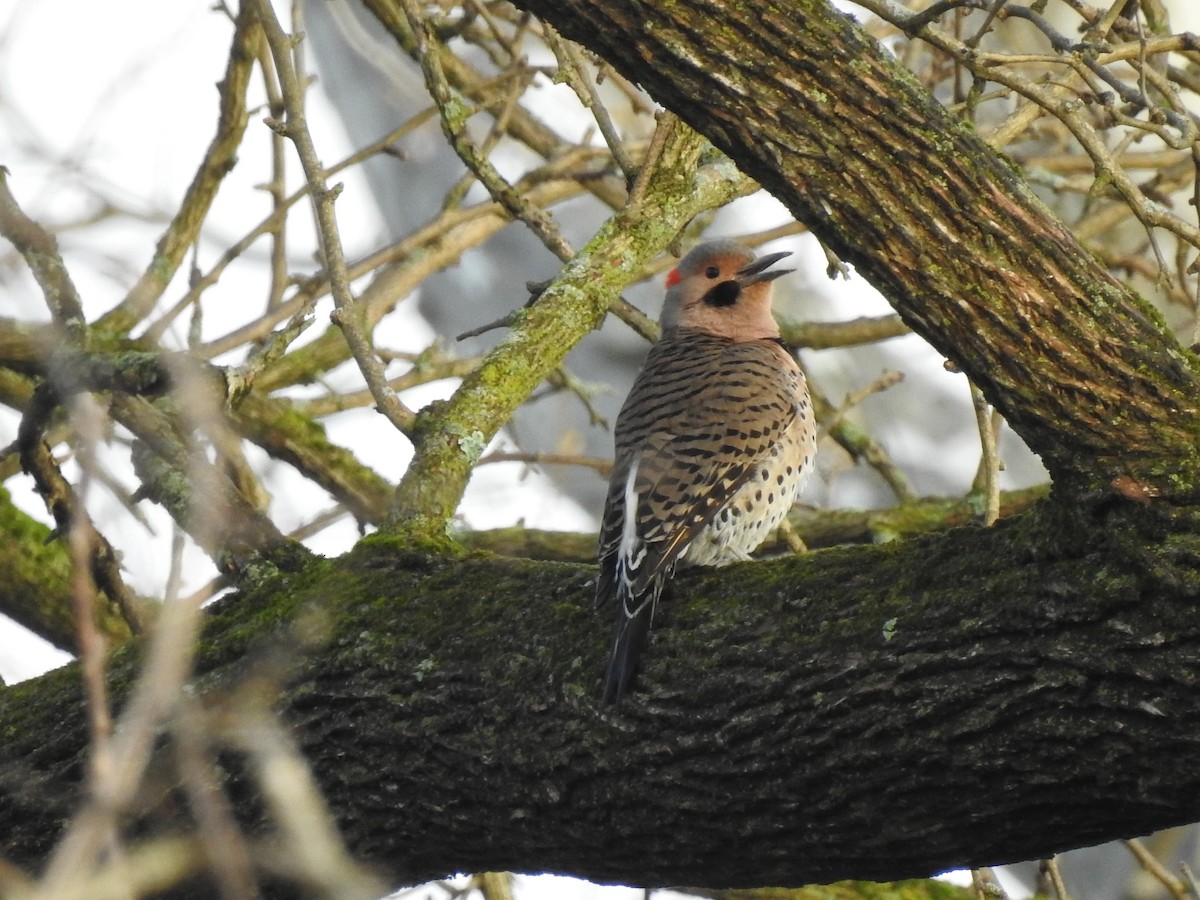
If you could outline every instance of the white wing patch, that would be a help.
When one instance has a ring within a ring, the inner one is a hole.
[[[640,461],[635,459],[630,467],[624,488],[622,535],[618,551],[617,566],[620,585],[619,593],[627,607],[632,592],[633,575],[641,565],[646,555],[645,545],[638,533],[638,509],[639,503],[636,484]],[[627,613],[633,613],[627,608]]]

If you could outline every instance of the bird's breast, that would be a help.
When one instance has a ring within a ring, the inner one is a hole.
[[[799,493],[812,471],[815,457],[816,431],[810,405],[806,397],[798,403],[798,414],[768,455],[760,462],[751,476],[722,507],[707,526],[693,539],[680,561],[687,565],[720,566],[745,559],[777,529],[795,502]]]

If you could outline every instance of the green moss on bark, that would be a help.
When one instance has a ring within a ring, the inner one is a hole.
[[[4,545],[0,558],[0,611],[62,649],[73,652],[77,640],[71,589],[71,566],[68,553],[62,542],[54,539],[50,528],[34,520],[15,506],[7,490],[0,488],[0,540]],[[96,620],[100,632],[111,641],[119,643],[130,638],[130,630],[118,610],[101,595],[97,601]]]

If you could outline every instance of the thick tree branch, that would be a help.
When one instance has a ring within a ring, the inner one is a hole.
[[[943,107],[850,19],[822,0],[802,0],[784,5],[709,2],[671,5],[642,0],[520,0],[516,4],[543,17],[558,30],[594,50],[712,141],[779,199],[833,250],[878,286],[909,325],[962,367],[1042,458],[1062,486],[1078,480],[1090,490],[1126,476],[1162,494],[1195,496],[1196,434],[1200,427],[1196,361],[1171,340],[1159,317],[1103,269],[1045,209],[1013,169]]]
[[[1200,590],[1198,556],[1181,533],[1138,505],[1120,502],[1084,529],[1066,532],[1054,506],[998,526],[681,577],[661,620],[638,694],[602,718],[595,705],[607,627],[586,602],[590,567],[481,559],[456,563],[410,556],[378,538],[338,563],[224,604],[203,638],[198,680],[215,715],[248,671],[247,647],[271,641],[272,623],[310,607],[304,633],[328,628],[328,643],[297,661],[295,635],[278,646],[294,670],[281,702],[355,853],[407,882],[464,870],[545,870],[640,884],[770,885],[930,874],[950,867],[1011,861],[1199,819],[1200,626],[1187,599]],[[84,740],[82,728],[63,727],[77,698],[71,672],[0,692],[6,740],[0,750],[0,827],[9,860],[29,864],[47,850],[72,806]],[[136,667],[131,653],[113,662],[117,695]],[[257,807],[245,785],[233,791],[251,820]]]
[[[0,611],[64,651],[78,652],[78,634],[72,604],[70,559],[63,543],[52,540],[51,528],[34,520],[14,505],[7,491],[0,487],[0,539],[5,549],[0,555]],[[96,603],[96,627],[107,640],[117,643],[130,639],[130,629],[114,603]]]

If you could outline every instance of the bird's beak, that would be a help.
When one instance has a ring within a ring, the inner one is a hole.
[[[766,271],[771,265],[792,254],[787,251],[767,255],[760,257],[741,269],[736,274],[736,280],[740,285],[745,286],[761,282],[770,281],[795,270],[786,269]]]

